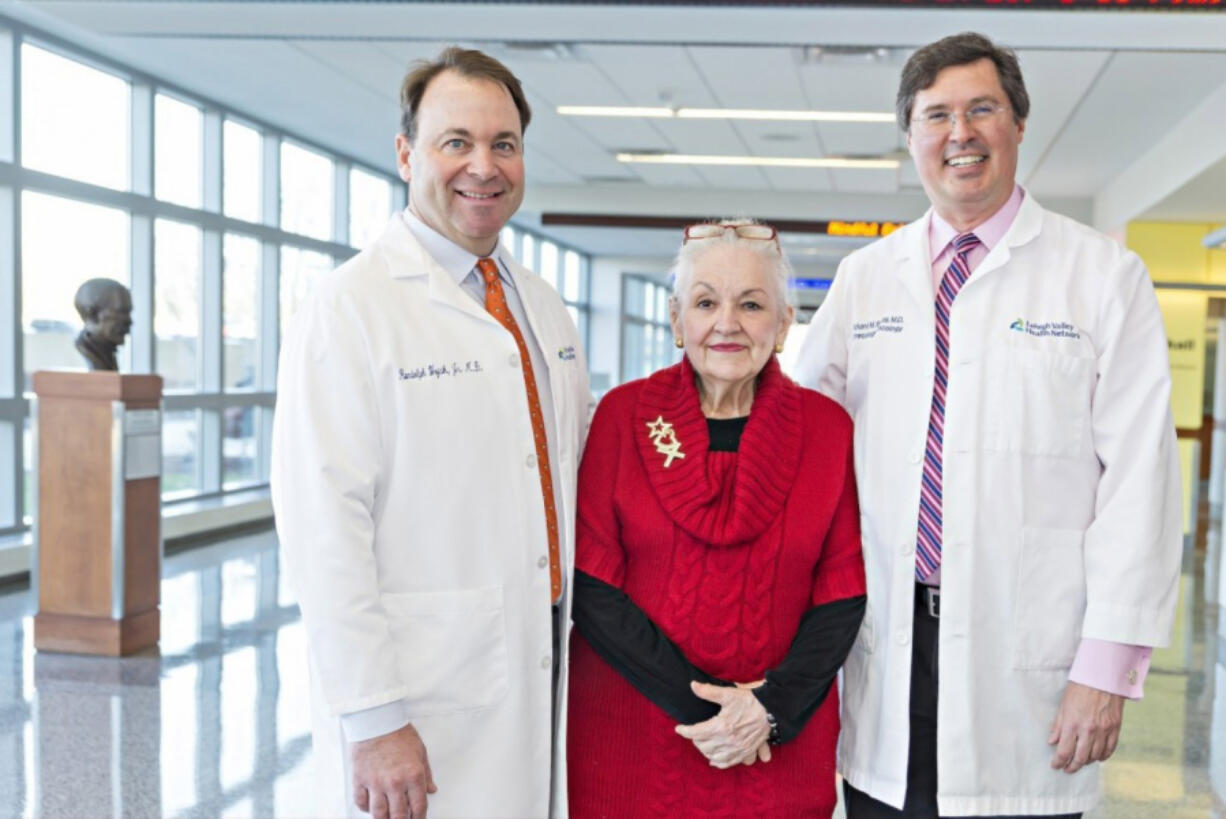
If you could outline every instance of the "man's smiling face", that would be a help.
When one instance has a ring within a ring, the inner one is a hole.
[[[983,222],[1004,205],[1013,191],[1019,146],[1022,140],[1025,122],[1016,122],[994,64],[986,58],[972,63],[948,67],[940,71],[932,85],[916,93],[907,138],[908,147],[927,195],[937,212],[958,230],[967,230]],[[952,128],[943,133],[929,133],[914,119],[939,111],[952,112],[955,116]],[[1000,113],[969,126],[965,120],[964,113],[980,103],[1002,106]]]
[[[475,255],[488,256],[497,243],[499,232],[522,203],[524,175],[522,132],[519,113],[506,87],[487,79],[466,77],[450,69],[439,74],[428,84],[416,113],[416,134],[412,144],[404,135],[397,136],[397,154],[401,177],[410,184],[409,198],[411,211],[424,223]]]

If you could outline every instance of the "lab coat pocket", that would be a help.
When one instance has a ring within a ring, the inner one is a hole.
[[[1024,527],[1021,534],[1015,604],[1014,643],[1014,667],[1018,669],[1066,669],[1070,667],[1080,641],[1080,628],[1084,615],[1086,599],[1082,530]]]
[[[399,657],[399,668],[409,692],[406,698],[411,716],[416,717],[479,709],[492,705],[507,694],[509,683],[506,628],[501,585],[481,588],[427,592],[384,594],[383,598]]]
[[[984,360],[986,385],[985,448],[989,450],[1059,457],[1074,457],[1082,453],[1084,430],[1093,386],[1094,366],[1093,359],[1015,346],[989,347]]]

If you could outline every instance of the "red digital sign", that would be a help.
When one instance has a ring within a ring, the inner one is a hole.
[[[828,7],[843,6],[916,8],[1017,9],[1138,10],[1226,12],[1226,0],[806,0],[764,0],[759,3],[747,3],[742,0],[674,0],[669,5],[743,6],[752,5],[783,7]],[[623,0],[611,3],[606,0],[538,0],[547,4],[564,3],[580,5],[654,5],[647,0]]]
[[[929,8],[954,7],[973,8],[1031,8],[1054,9],[1059,8],[1140,10],[1144,9],[1221,11],[1226,9],[1226,0],[882,0],[857,2],[853,1],[842,4],[878,6],[884,5]],[[839,5],[839,2],[815,2],[810,5]]]

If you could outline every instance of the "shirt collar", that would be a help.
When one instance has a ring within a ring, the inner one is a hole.
[[[990,251],[1004,236],[1014,221],[1020,209],[1024,196],[1024,189],[1015,183],[1012,194],[1003,206],[980,225],[974,227],[972,231],[986,250]],[[929,244],[931,251],[931,261],[935,262],[958,234],[955,228],[943,219],[934,209],[929,227]]]
[[[402,212],[402,217],[407,227],[429,256],[459,285],[474,269],[479,258],[427,225],[407,207]],[[498,263],[501,281],[506,285],[514,288],[514,282],[509,273],[509,255],[499,242],[491,255]]]

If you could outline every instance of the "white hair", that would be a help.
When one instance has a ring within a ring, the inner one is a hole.
[[[733,230],[726,230],[716,237],[684,241],[671,267],[672,296],[676,301],[678,312],[684,304],[693,275],[696,260],[705,253],[716,248],[731,245],[741,247],[761,255],[767,260],[781,315],[786,313],[787,307],[791,302],[788,284],[794,273],[777,235],[774,241],[744,238],[740,236]],[[733,226],[742,225],[760,225],[765,224],[755,219],[743,218],[721,219],[713,224]]]

